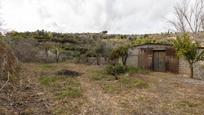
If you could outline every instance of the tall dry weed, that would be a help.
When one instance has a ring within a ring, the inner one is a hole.
[[[5,80],[7,77],[8,73],[11,74],[13,74],[17,72],[18,65],[18,61],[16,57],[12,51],[7,44],[2,41],[0,41],[0,78],[1,80]]]

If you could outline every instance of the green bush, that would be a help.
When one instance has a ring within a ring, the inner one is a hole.
[[[166,39],[157,38],[151,37],[140,37],[142,38],[138,38],[131,42],[132,46],[136,46],[146,44],[170,44],[171,45],[172,44],[172,40]]]
[[[120,64],[116,64],[118,65],[108,65],[106,68],[106,73],[111,75],[115,76],[126,73],[128,69],[127,68],[127,67]]]
[[[116,76],[122,74],[128,73],[132,74],[137,73],[148,73],[148,71],[142,68],[138,68],[125,66],[120,64],[116,64],[118,65],[109,65],[105,68],[105,72],[110,75]]]
[[[126,65],[127,60],[128,56],[128,51],[130,46],[128,45],[126,46],[121,46],[117,48],[112,51],[110,56],[110,60],[115,60],[121,58],[122,58],[122,61],[123,65]]]

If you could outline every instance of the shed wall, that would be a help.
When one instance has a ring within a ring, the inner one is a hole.
[[[138,61],[139,49],[135,48],[129,50],[129,55],[127,61],[127,65],[129,66],[138,67]]]

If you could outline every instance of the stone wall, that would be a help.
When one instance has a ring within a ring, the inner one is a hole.
[[[139,49],[135,48],[129,50],[129,55],[127,61],[127,65],[129,66],[138,67],[138,61]]]
[[[198,79],[204,80],[204,70],[203,65],[204,67],[204,61],[201,61],[194,64],[194,76],[197,80]],[[204,50],[204,49],[201,49],[199,50],[200,52]]]
[[[89,57],[86,63],[90,64],[91,65],[96,65],[97,63],[97,58],[95,57]],[[104,65],[109,63],[104,59],[106,58],[102,57],[101,57],[99,60],[100,65]],[[85,61],[84,60],[84,62],[85,62]],[[82,63],[83,63],[83,62],[82,61]]]
[[[204,80],[204,61],[201,61],[195,64],[194,65],[194,78]]]
[[[194,78],[197,79],[204,80],[204,61],[201,61],[194,64]],[[190,68],[188,62],[184,59],[183,58],[179,60],[179,73],[187,77],[190,77]]]
[[[185,76],[189,77],[190,75],[190,68],[188,63],[184,58],[180,58],[179,61],[179,74],[185,75]]]

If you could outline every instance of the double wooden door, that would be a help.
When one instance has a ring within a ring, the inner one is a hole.
[[[153,70],[159,72],[166,72],[166,55],[165,51],[154,51],[153,54]]]

